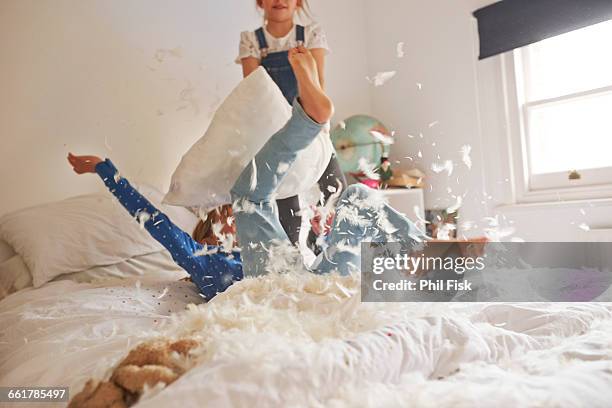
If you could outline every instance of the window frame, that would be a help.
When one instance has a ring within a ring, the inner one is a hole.
[[[612,167],[596,169],[578,170],[584,177],[580,180],[571,181],[572,185],[568,185],[568,173],[564,172],[541,175],[531,175],[530,171],[529,136],[529,112],[531,107],[547,105],[581,99],[612,92],[612,85],[591,90],[574,93],[549,99],[527,102],[526,89],[528,78],[525,77],[524,60],[526,53],[524,49],[518,49],[501,56],[501,64],[505,98],[505,112],[508,135],[508,148],[511,170],[513,175],[514,193],[516,203],[554,202],[572,200],[586,200],[606,198],[612,198]]]

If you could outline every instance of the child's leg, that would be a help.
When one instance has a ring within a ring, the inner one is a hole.
[[[279,185],[285,177],[291,164],[295,161],[299,152],[309,146],[319,133],[322,126],[311,119],[304,111],[300,103],[295,100],[292,116],[286,125],[274,135],[268,141],[257,154],[254,160],[243,171],[231,191],[237,228],[237,237],[242,249],[243,270],[245,276],[257,276],[265,273],[265,265],[267,261],[267,250],[272,241],[287,241],[287,237],[279,221],[273,196]]]
[[[324,274],[336,270],[343,275],[360,270],[361,256],[361,242],[402,242],[410,245],[420,239],[420,233],[411,221],[377,197],[377,192],[363,185],[357,184],[348,187],[344,192],[338,204],[333,228],[328,239],[329,246],[319,257],[313,267],[319,273]]]

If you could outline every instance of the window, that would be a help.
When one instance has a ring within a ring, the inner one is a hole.
[[[595,187],[612,186],[612,21],[610,21],[542,41],[515,51],[515,63],[518,100],[521,114],[523,136],[520,163],[524,170],[526,190],[530,192]]]

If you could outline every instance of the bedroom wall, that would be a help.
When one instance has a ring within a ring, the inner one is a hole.
[[[396,166],[407,168],[415,165],[427,173],[426,207],[443,209],[457,203],[457,196],[463,196],[462,219],[478,221],[491,212],[490,201],[484,191],[483,155],[479,119],[475,66],[477,52],[475,48],[475,26],[471,14],[474,9],[474,1],[416,0],[382,0],[367,3],[368,27],[369,73],[373,75],[378,72],[397,71],[397,75],[382,86],[370,88],[374,114],[396,132],[396,143],[392,148],[392,159],[400,161]],[[432,169],[433,163],[441,164],[448,160],[454,161],[454,168],[450,178],[447,172],[435,173]],[[460,151],[463,145],[471,146],[472,169],[463,163]],[[405,56],[399,59],[396,50],[398,42],[403,42]]]
[[[373,113],[398,133],[392,150],[401,167],[410,167],[412,162],[404,157],[411,156],[427,174],[426,208],[446,208],[457,200],[452,195],[464,195],[461,219],[475,221],[476,227],[462,232],[469,236],[482,235],[484,228],[491,228],[489,217],[496,217],[500,225],[498,232],[515,231],[512,237],[533,241],[558,241],[609,240],[612,235],[611,200],[597,200],[570,203],[564,202],[515,206],[511,170],[503,165],[507,155],[505,113],[503,103],[504,94],[499,79],[500,57],[477,61],[478,41],[476,21],[472,16],[472,11],[495,1],[491,0],[462,0],[449,2],[444,0],[381,0],[366,2],[368,21],[368,70],[371,75],[381,71],[397,71],[397,75],[382,87],[370,87]],[[444,173],[437,174],[432,171],[432,164],[446,161],[453,160],[456,166],[451,177]],[[473,166],[471,170],[464,165],[459,150],[464,145],[471,145]],[[399,59],[396,54],[397,42],[404,42],[405,58]],[[584,223],[597,231],[585,232],[579,227]],[[420,150],[423,158],[417,158]]]
[[[183,0],[170,2],[163,0],[3,0],[0,5],[0,47],[3,51],[0,108],[0,214],[23,207],[84,193],[101,190],[101,183],[92,176],[74,176],[65,161],[68,151],[112,157],[124,174],[166,189],[171,174],[183,154],[203,133],[216,107],[241,78],[241,69],[233,63],[240,31],[255,28],[262,22],[251,0]],[[330,55],[327,73],[329,91],[335,100],[339,117],[358,112],[368,113],[370,109],[368,89],[361,79],[366,76],[366,57],[363,52],[365,19],[363,1],[346,0],[312,1],[312,7],[326,30],[334,52]]]

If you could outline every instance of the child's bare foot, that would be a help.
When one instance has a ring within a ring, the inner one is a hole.
[[[315,121],[321,124],[326,123],[331,117],[333,113],[333,103],[321,88],[316,61],[309,50],[301,46],[289,51],[289,60],[295,74],[298,84],[299,98],[304,111]]]

